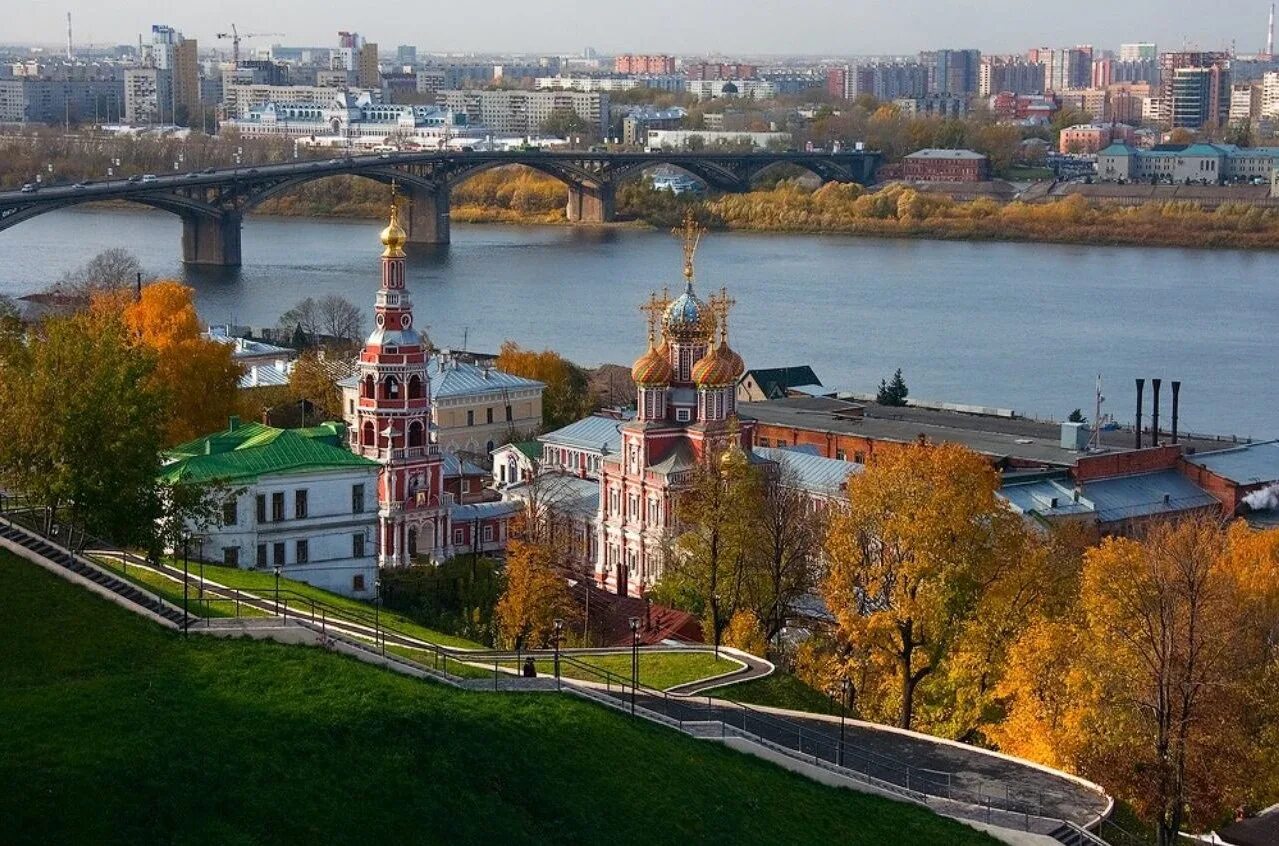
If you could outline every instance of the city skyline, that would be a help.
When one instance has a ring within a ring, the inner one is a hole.
[[[1035,46],[1083,43],[1114,50],[1122,42],[1155,41],[1163,49],[1177,49],[1184,44],[1209,49],[1236,49],[1245,55],[1263,50],[1269,3],[1233,3],[1206,16],[1202,4],[1183,1],[1127,4],[1120,13],[1100,0],[1083,0],[1068,21],[1047,5],[1032,13],[1010,0],[993,0],[979,14],[934,0],[904,0],[891,6],[861,1],[833,9],[819,0],[763,0],[742,17],[740,6],[716,1],[691,7],[665,0],[637,6],[597,5],[588,11],[576,3],[527,4],[495,0],[480,20],[467,9],[444,6],[427,15],[418,7],[390,7],[373,18],[325,2],[284,0],[269,8],[239,0],[178,10],[154,0],[122,0],[109,6],[49,0],[28,0],[27,13],[9,27],[6,43],[65,44],[66,12],[72,13],[75,44],[101,46],[133,43],[155,23],[173,25],[208,48],[221,43],[213,37],[236,23],[241,32],[282,32],[284,36],[248,42],[255,48],[275,43],[314,46],[331,44],[338,30],[354,29],[381,45],[412,44],[427,52],[529,52],[576,53],[589,45],[604,53],[641,51],[695,54],[830,55],[908,54],[938,47],[977,48],[986,53],[1016,53]]]

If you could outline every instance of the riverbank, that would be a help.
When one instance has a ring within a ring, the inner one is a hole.
[[[1190,203],[1154,201],[1127,207],[1093,204],[1079,194],[1044,202],[1000,202],[986,198],[965,202],[894,183],[872,191],[858,185],[829,184],[813,189],[790,183],[744,194],[728,194],[708,198],[678,197],[633,182],[619,188],[615,204],[618,221],[668,228],[690,208],[710,229],[813,234],[843,234],[886,238],[964,241],[1001,241],[1120,246],[1154,246],[1188,248],[1279,249],[1279,211],[1241,203],[1227,203],[1207,212]],[[509,174],[500,169],[481,174],[454,189],[451,217],[458,223],[563,224],[568,190],[554,178],[524,170]],[[385,188],[366,181],[347,177],[305,185],[289,195],[268,200],[256,212],[269,215],[380,219],[385,213]]]

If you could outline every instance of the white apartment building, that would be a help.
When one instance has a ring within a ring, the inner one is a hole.
[[[1262,80],[1262,87],[1260,115],[1264,117],[1279,117],[1279,72],[1272,72],[1264,73]]]
[[[776,84],[767,80],[745,79],[724,80],[718,79],[707,79],[705,80],[687,80],[685,84],[688,92],[700,100],[715,99],[725,97],[735,97],[745,99],[769,99],[777,96],[778,88]]]
[[[681,150],[699,146],[707,148],[743,146],[749,144],[757,149],[765,149],[771,146],[790,146],[793,137],[788,133],[779,132],[718,131],[706,130],[649,130],[647,134],[646,146],[649,151],[658,151],[666,149]]]
[[[373,597],[377,570],[376,530],[378,515],[377,488],[380,465],[338,446],[345,438],[343,424],[326,424],[308,429],[282,430],[256,423],[242,423],[234,416],[226,429],[175,448],[167,454],[161,477],[170,482],[207,482],[221,484],[225,498],[216,524],[190,527],[204,559],[239,568],[278,571],[280,575],[348,596]]]
[[[124,123],[134,125],[174,123],[172,71],[153,67],[125,68],[124,77],[125,88]]]
[[[551,90],[530,91],[518,90],[498,90],[452,89],[437,92],[436,103],[440,108],[465,116],[466,124],[482,126],[496,133],[526,135],[539,133],[544,122],[557,112],[572,111],[602,136],[607,134],[609,114],[609,99],[606,91]]]
[[[295,105],[304,106],[330,103],[334,97],[334,88],[319,86],[252,84],[224,84],[222,104],[226,118],[239,119],[248,117],[251,110],[273,104],[277,106]],[[375,102],[380,100],[380,92],[365,92]]]

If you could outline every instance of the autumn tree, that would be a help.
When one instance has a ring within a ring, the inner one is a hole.
[[[712,451],[694,468],[689,486],[679,492],[676,502],[676,520],[683,527],[671,553],[665,556],[662,576],[652,590],[657,601],[679,607],[702,616],[705,630],[716,645],[721,644],[723,632],[734,614],[748,605],[752,557],[760,542],[759,526],[756,520],[762,489],[762,478],[759,471],[751,467],[739,446],[723,451]]]
[[[79,547],[87,534],[145,548],[150,547],[162,505],[156,483],[167,402],[164,388],[153,378],[157,363],[154,351],[137,344],[118,313],[101,316],[83,313],[69,317],[51,319],[27,335],[25,342],[0,344],[0,431],[0,484],[22,492],[47,512],[46,530],[57,516],[71,527],[73,539],[65,542]]]
[[[495,609],[495,618],[498,634],[504,642],[517,649],[546,646],[549,642],[554,629],[554,619],[569,617],[574,609],[568,589],[568,582],[559,571],[553,547],[547,544],[513,538],[508,542],[504,577],[505,587]]]
[[[826,514],[801,487],[797,472],[784,457],[776,468],[763,474],[754,511],[757,544],[752,552],[748,585],[748,600],[766,641],[777,637],[786,625],[788,613],[797,601],[811,592],[818,582],[818,572],[826,530]]]
[[[584,416],[589,413],[589,386],[585,371],[559,354],[551,350],[536,351],[524,349],[512,341],[502,343],[496,363],[497,368],[510,374],[542,382],[545,386],[542,397],[542,416],[544,428],[557,429]]]
[[[294,400],[301,402],[309,402],[326,419],[340,420],[343,414],[341,393],[323,358],[317,352],[308,350],[302,353],[296,361],[289,379],[289,393]]]
[[[243,371],[240,365],[234,361],[232,348],[202,335],[202,326],[194,306],[192,289],[174,281],[159,281],[144,287],[137,301],[123,299],[117,293],[95,295],[92,312],[101,318],[121,309],[124,324],[136,342],[155,353],[155,367],[152,377],[169,399],[164,441],[171,446],[223,427],[235,408],[238,383]]]
[[[826,545],[830,567],[823,591],[842,640],[863,652],[871,682],[860,698],[875,717],[892,719],[903,728],[912,728],[921,685],[927,680],[944,675],[945,663],[958,644],[965,625],[976,617],[984,595],[1000,574],[1002,561],[1020,552],[1024,531],[1018,518],[996,497],[999,476],[984,458],[958,445],[912,445],[887,453],[848,483],[848,506],[833,515]]]
[[[114,291],[133,291],[138,282],[145,274],[140,261],[132,252],[122,248],[111,248],[98,253],[84,265],[63,275],[55,285],[55,290],[74,297],[82,298],[86,304],[93,295]]]
[[[1277,784],[1276,761],[1260,742],[1274,713],[1272,684],[1277,666],[1274,635],[1279,629],[1279,532],[1256,532],[1239,523],[1227,529],[1214,519],[1204,518],[1153,526],[1141,538],[1111,538],[1086,553],[1076,601],[1060,615],[1046,617],[1027,628],[1012,650],[1001,689],[1008,698],[1008,719],[991,734],[1002,748],[1083,773],[1127,801],[1156,826],[1161,846],[1171,846],[1187,823],[1209,827],[1240,805],[1256,807]]]

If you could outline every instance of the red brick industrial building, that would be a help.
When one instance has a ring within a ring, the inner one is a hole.
[[[986,156],[970,150],[924,149],[906,156],[903,161],[903,178],[910,181],[937,182],[974,182],[987,181],[990,177],[989,162]]]

